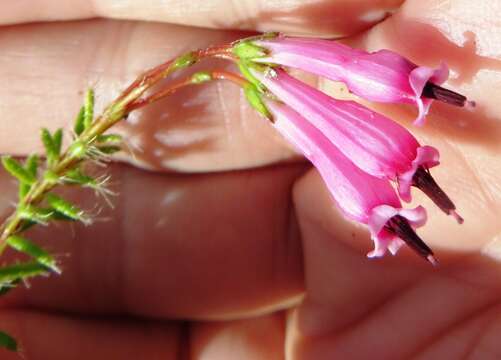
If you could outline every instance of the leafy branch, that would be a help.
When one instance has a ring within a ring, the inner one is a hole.
[[[103,162],[112,154],[120,150],[121,138],[118,134],[105,134],[111,127],[126,117],[131,111],[138,109],[167,96],[184,86],[200,84],[215,79],[229,79],[238,83],[239,78],[231,73],[213,71],[209,72],[200,71],[149,96],[143,97],[148,90],[174,72],[188,67],[207,57],[216,57],[235,60],[230,46],[218,46],[187,53],[154,68],[141,75],[110,104],[106,107],[101,115],[94,117],[94,91],[91,89],[86,92],[83,104],[74,122],[72,140],[63,151],[63,129],[58,129],[52,133],[47,129],[41,129],[41,138],[45,151],[44,162],[36,155],[31,155],[22,162],[10,156],[3,156],[1,162],[6,171],[18,181],[18,202],[13,211],[0,227],[0,257],[7,247],[28,258],[26,262],[18,262],[0,267],[0,295],[7,293],[22,282],[37,276],[47,276],[53,273],[60,275],[61,271],[53,255],[21,234],[34,225],[47,225],[54,221],[73,221],[91,225],[92,218],[76,205],[53,192],[59,186],[77,186],[91,188],[103,196],[112,194],[106,187],[108,177],[97,178],[85,173],[83,165],[86,161]],[[13,351],[17,349],[17,342],[6,333],[0,331],[0,346]]]

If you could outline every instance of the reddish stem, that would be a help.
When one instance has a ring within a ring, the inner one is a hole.
[[[147,71],[141,76],[139,77],[125,89],[117,100],[123,99],[125,97],[134,89],[139,86],[144,84],[148,84],[148,87],[163,79],[170,68],[177,58],[175,58],[157,66]],[[197,62],[205,58],[213,57],[227,59],[227,60],[236,61],[237,57],[231,52],[231,44],[224,44],[222,45],[212,46],[205,49],[200,49],[193,51],[194,55],[197,60]]]
[[[139,99],[133,103],[130,104],[126,109],[127,113],[138,109],[157,101],[162,99],[167,96],[172,94],[181,88],[191,85],[196,85],[200,83],[193,82],[192,76],[190,75],[185,78],[170,84],[164,88],[153,94],[143,99]],[[209,71],[206,71],[210,76],[212,80],[227,80],[232,82],[242,87],[246,86],[248,83],[248,81],[241,77],[233,73],[227,71],[221,70],[213,70]]]

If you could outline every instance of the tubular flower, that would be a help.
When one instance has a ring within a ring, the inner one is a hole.
[[[463,222],[455,210],[455,206],[433,179],[428,169],[439,164],[439,155],[438,150],[430,146],[421,146],[411,133],[399,124],[353,101],[337,100],[306,84],[288,75],[284,70],[268,68],[265,73],[255,70],[251,70],[253,76],[270,92],[297,112],[301,114],[359,168],[371,175],[382,179],[393,180],[397,182],[400,197],[405,201],[411,201],[410,187],[414,186],[419,188],[431,198],[445,213],[454,216],[459,222]]]
[[[390,103],[407,103],[418,106],[419,113],[414,123],[418,125],[422,125],[431,104],[434,99],[456,106],[475,105],[466,101],[466,97],[439,86],[447,80],[449,72],[444,62],[436,69],[417,65],[400,55],[389,50],[382,50],[372,53],[352,48],[336,42],[327,40],[277,36],[254,40],[250,43],[262,49],[258,56],[251,57],[252,61],[263,63],[283,65],[300,69],[336,81],[344,82],[351,92],[370,101]]]
[[[272,100],[267,100],[266,105],[273,119],[273,125],[283,136],[297,147],[311,162],[319,172],[336,203],[347,218],[358,222],[367,225],[374,243],[374,250],[368,253],[368,257],[378,257],[384,255],[387,250],[394,255],[404,242],[421,256],[434,264],[436,263],[433,253],[429,247],[419,238],[414,229],[423,225],[426,221],[426,213],[424,208],[419,206],[414,209],[402,209],[400,201],[394,190],[388,181],[374,177],[362,171],[356,166],[332,144],[326,136],[290,107]]]

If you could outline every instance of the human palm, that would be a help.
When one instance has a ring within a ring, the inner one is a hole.
[[[501,2],[446,0],[407,1],[391,16],[374,26],[384,8],[398,7],[400,1],[354,1],[288,2],[289,9],[267,1],[181,3],[99,1],[93,7],[84,1],[60,2],[45,0],[28,7],[21,2],[5,5],[0,18],[5,25],[0,33],[0,65],[1,152],[25,155],[38,149],[38,127],[69,126],[68,115],[77,112],[82,90],[94,85],[100,106],[106,104],[141,71],[188,49],[233,40],[246,34],[225,30],[209,30],[166,23],[232,28],[349,35],[346,42],[372,50],[390,48],[423,65],[436,65],[444,59],[454,72],[448,85],[478,102],[474,112],[434,103],[425,128],[410,127],[415,111],[411,107],[370,105],[407,125],[422,141],[441,150],[442,165],[432,173],[452,198],[466,222],[459,226],[416,192],[416,200],[429,208],[429,223],[418,232],[434,250],[441,265],[435,269],[405,248],[395,258],[365,259],[371,245],[367,232],[341,217],[317,173],[293,153],[267,123],[250,109],[234,84],[218,83],[183,91],[136,114],[121,127],[134,154],[133,162],[159,171],[144,171],[128,165],[112,165],[113,189],[121,195],[114,199],[115,209],[102,210],[93,226],[38,228],[32,236],[61,257],[63,276],[34,280],[30,289],[17,289],[2,300],[0,327],[17,336],[27,359],[291,359],[435,359],[452,358],[495,359],[501,357],[497,335],[501,326],[501,225],[498,219],[501,206],[500,118],[501,30],[494,16],[501,11]],[[0,176],[5,215],[16,192],[6,175]],[[347,96],[341,86],[318,79],[318,87],[337,96]],[[96,208],[91,193],[70,193],[85,208]],[[99,16],[134,20],[97,20],[50,22]],[[15,354],[1,353],[2,359],[18,358]]]

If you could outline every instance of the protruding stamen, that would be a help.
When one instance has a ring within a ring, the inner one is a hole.
[[[460,225],[464,220],[457,214],[455,205],[446,194],[439,186],[435,181],[428,170],[421,166],[417,170],[414,175],[412,179],[413,180],[412,185],[418,188],[422,191],[445,213],[454,217]]]
[[[385,226],[389,231],[393,233],[401,239],[412,249],[419,255],[434,265],[438,264],[437,263],[432,251],[420,237],[416,233],[409,223],[407,219],[400,215],[395,215],[387,222]]]
[[[423,89],[422,94],[423,97],[428,98],[435,99],[442,102],[452,105],[462,107],[466,105],[467,99],[466,97],[453,91],[447,89],[437,85],[430,82],[427,82]]]

